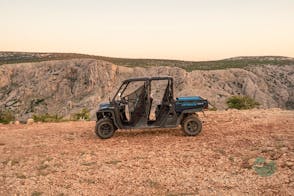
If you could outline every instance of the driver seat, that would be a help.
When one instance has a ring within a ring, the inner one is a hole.
[[[138,99],[136,103],[134,105],[133,110],[134,111],[130,112],[130,123],[134,125],[135,126],[139,126],[145,123],[146,125],[147,123],[147,119],[148,117],[146,115],[147,107],[147,93],[146,88],[145,86],[141,86],[144,88],[142,88],[140,93],[137,98]]]

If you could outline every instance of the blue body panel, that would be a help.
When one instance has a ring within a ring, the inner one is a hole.
[[[111,104],[108,102],[104,102],[106,103],[101,103],[99,106],[99,108],[100,110],[107,109],[109,108]]]
[[[176,112],[180,113],[185,110],[194,109],[199,109],[201,110],[206,107],[208,103],[207,100],[204,99],[199,96],[190,96],[186,97],[182,97],[176,98],[176,102],[175,107]]]
[[[199,96],[188,96],[186,97],[181,97],[175,99],[178,101],[191,101],[204,100]]]

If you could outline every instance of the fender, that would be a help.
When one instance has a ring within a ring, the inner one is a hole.
[[[122,127],[118,125],[120,124],[115,120],[117,119],[113,110],[107,109],[103,110],[100,110],[96,112],[96,116],[97,118],[96,122],[97,122],[101,119],[104,118],[108,118],[112,119],[112,120],[114,124],[117,128],[121,128]]]
[[[198,112],[202,112],[204,110],[201,108],[194,108],[196,109],[191,109],[185,110],[180,114],[177,120],[177,125],[179,125],[184,117],[185,116],[189,115],[190,114],[194,114]]]

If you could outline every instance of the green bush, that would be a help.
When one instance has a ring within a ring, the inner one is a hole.
[[[256,107],[260,105],[260,104],[253,99],[248,96],[233,96],[229,98],[228,97],[227,104],[229,108],[232,108],[241,110],[246,109],[251,109]]]
[[[55,115],[51,115],[47,113],[46,114],[42,114],[40,115],[34,114],[32,118],[33,118],[34,122],[59,122],[63,121],[63,117],[59,116],[56,113]]]
[[[9,110],[0,110],[0,123],[7,124],[12,121],[15,121],[15,117],[13,113]]]
[[[88,109],[84,108],[79,112],[74,114],[73,113],[71,120],[76,120],[74,121],[79,120],[85,120],[89,121],[90,119],[90,111]]]

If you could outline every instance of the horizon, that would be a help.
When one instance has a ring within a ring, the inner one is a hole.
[[[219,59],[201,60],[193,60],[175,59],[157,58],[143,58],[129,57],[125,57],[107,56],[93,54],[81,53],[62,52],[38,52],[34,51],[30,52],[24,51],[1,51],[0,49],[0,53],[18,53],[37,54],[70,54],[83,55],[88,56],[86,55],[92,56],[110,58],[117,59],[121,59],[140,60],[156,60],[171,61],[196,62],[216,61],[229,60],[229,59],[240,58],[258,58],[269,57],[273,57],[280,58],[278,57],[285,58],[289,58],[294,59],[294,57],[288,56],[270,55],[251,56],[235,56],[227,57]]]
[[[13,52],[58,53],[74,53],[118,58],[141,59],[160,59],[186,61],[211,61],[243,56],[275,56],[294,57],[294,26],[292,25],[294,16],[294,2],[290,0],[283,0],[278,2],[273,0],[261,0],[257,2],[252,0],[244,2],[240,1],[225,0],[221,2],[211,0],[207,1],[189,0],[184,1],[166,0],[139,2],[134,0],[124,1],[99,1],[87,0],[82,2],[65,0],[58,1],[42,2],[35,0],[29,0],[25,2],[18,0],[12,2],[7,0],[0,0],[0,23],[2,27],[0,34],[0,50]]]

